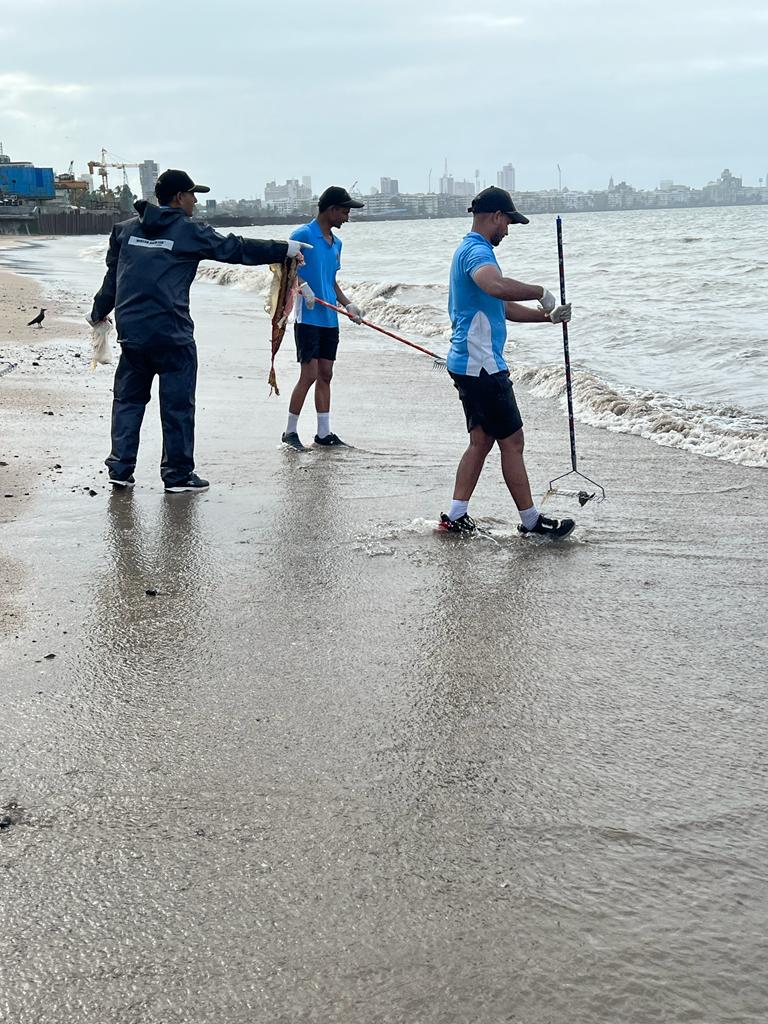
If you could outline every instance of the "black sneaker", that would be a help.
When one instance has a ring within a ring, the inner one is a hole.
[[[346,443],[341,440],[335,433],[330,433],[321,438],[316,434],[314,438],[314,444],[327,447],[342,446],[347,447]]]
[[[521,524],[518,525],[518,531],[523,534],[536,534],[554,539],[562,539],[568,536],[575,529],[575,522],[568,518],[560,520],[551,519],[547,518],[540,514],[536,523],[532,528],[528,529]]]
[[[186,481],[176,484],[164,486],[166,493],[199,492],[207,491],[209,488],[209,482],[201,478],[193,473]]]
[[[455,520],[451,520],[446,513],[442,513],[440,519],[438,526],[438,530],[465,534],[472,534],[476,529],[476,522],[466,513]]]
[[[109,481],[115,488],[128,489],[135,487],[135,479],[133,475],[126,479],[117,478],[110,475],[109,477]]]
[[[282,435],[282,443],[295,450],[302,452],[307,450],[300,440],[298,433],[294,431],[292,432],[284,432]]]

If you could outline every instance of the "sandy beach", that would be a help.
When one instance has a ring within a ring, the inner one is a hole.
[[[0,526],[18,519],[37,493],[42,479],[55,473],[57,425],[50,422],[61,416],[66,386],[61,374],[62,366],[74,358],[88,359],[87,325],[81,331],[56,317],[46,315],[44,329],[26,326],[44,303],[42,288],[34,279],[0,270],[0,512]],[[6,548],[0,555],[0,634],[8,634],[22,614],[23,603],[18,600],[23,591],[24,567]],[[0,247],[8,249],[24,244],[8,236],[0,238]],[[77,387],[77,398],[85,407],[88,392]],[[69,340],[74,343],[71,349],[61,352],[60,343]],[[77,357],[73,354],[82,347],[84,351]]]
[[[449,378],[398,347],[342,350],[334,389],[334,428],[356,446],[346,452],[285,453],[278,444],[296,365],[284,354],[279,400],[266,394],[265,316],[252,317],[242,298],[207,289],[205,303],[221,302],[220,326],[199,325],[198,465],[213,483],[208,495],[164,496],[158,476],[160,441],[156,403],[149,407],[134,493],[111,494],[106,484],[111,368],[89,371],[88,331],[68,315],[39,332],[24,326],[43,296],[33,279],[1,274],[0,362],[17,364],[0,378],[0,629],[4,701],[0,847],[0,1020],[21,1024],[377,1022],[388,1024],[763,1022],[767,996],[764,925],[768,904],[765,734],[766,473],[580,425],[582,469],[605,485],[609,500],[580,509],[573,493],[558,493],[545,508],[578,519],[572,542],[552,547],[520,538],[493,456],[472,505],[485,535],[466,542],[434,534],[466,436]],[[558,403],[520,391],[534,490],[569,467],[566,419]]]

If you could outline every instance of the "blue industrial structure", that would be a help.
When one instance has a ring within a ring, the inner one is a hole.
[[[55,198],[55,188],[54,173],[52,168],[40,168],[26,164],[0,163],[0,194],[13,195],[21,199],[44,200]]]

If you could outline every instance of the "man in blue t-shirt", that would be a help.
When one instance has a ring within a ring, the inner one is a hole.
[[[287,425],[282,437],[283,444],[300,451],[305,450],[298,434],[298,419],[309,389],[314,385],[317,422],[316,444],[325,447],[343,446],[344,442],[330,430],[331,379],[339,341],[338,315],[335,310],[315,302],[315,297],[342,306],[357,324],[361,322],[361,312],[344,294],[336,279],[341,263],[342,242],[333,232],[349,220],[350,208],[361,209],[365,204],[353,199],[343,187],[331,186],[319,197],[317,218],[292,233],[291,239],[310,244],[313,248],[304,250],[305,261],[299,272],[300,292],[297,298],[294,330],[300,377],[291,395]]]
[[[521,517],[520,531],[555,538],[566,537],[576,525],[570,518],[560,521],[543,517],[534,504],[523,456],[524,439],[522,423],[503,353],[506,337],[506,321],[525,323],[562,323],[571,320],[571,304],[557,305],[554,296],[542,286],[526,284],[503,276],[493,251],[507,235],[509,224],[528,224],[529,220],[517,211],[508,192],[492,186],[478,193],[468,211],[473,214],[472,231],[465,236],[454,255],[450,274],[449,311],[453,330],[447,366],[463,405],[470,442],[459,464],[450,512],[441,514],[440,529],[460,533],[472,533],[476,527],[467,509],[485,461],[495,443],[500,449],[503,477]],[[519,303],[538,299],[539,305],[535,310]]]

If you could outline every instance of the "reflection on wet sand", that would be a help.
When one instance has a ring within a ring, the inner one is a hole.
[[[199,665],[207,660],[206,629],[204,611],[216,578],[210,563],[210,550],[202,529],[199,503],[194,495],[165,496],[153,505],[142,504],[133,492],[114,492],[109,496],[104,525],[104,565],[92,589],[93,599],[82,652],[81,677],[92,690],[93,706],[98,706],[108,691],[129,692],[135,700],[147,678],[178,677],[192,660]]]

